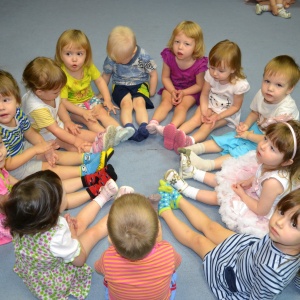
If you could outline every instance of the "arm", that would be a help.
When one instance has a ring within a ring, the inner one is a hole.
[[[184,95],[190,95],[195,94],[201,91],[203,87],[205,81],[204,78],[204,72],[202,72],[196,75],[196,84],[193,85],[186,89],[182,90]]]
[[[253,123],[257,121],[259,116],[258,113],[252,110],[249,114],[244,122],[240,122],[240,124],[236,127],[236,131],[238,135],[245,131],[246,131],[251,127]]]
[[[104,81],[105,81],[107,86],[108,86],[109,83],[111,78],[111,74],[103,73],[102,72],[102,77]]]
[[[156,70],[153,70],[153,71],[149,73],[150,77],[149,83],[150,87],[149,92],[150,90],[150,97],[154,96],[156,92],[158,80],[158,75]]]
[[[207,118],[208,117],[211,115],[211,112],[208,107],[208,102],[209,94],[211,87],[211,85],[206,81],[204,81],[204,83],[201,94],[200,98],[200,102],[201,114],[202,122],[206,123],[208,121]]]
[[[234,191],[241,199],[245,203],[249,209],[259,216],[263,216],[267,215],[270,211],[277,196],[283,193],[283,188],[281,184],[278,180],[274,178],[270,178],[265,180],[262,185],[262,191],[259,200],[253,198],[246,194],[243,188],[238,184],[232,187]]]

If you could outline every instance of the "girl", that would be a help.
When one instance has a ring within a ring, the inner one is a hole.
[[[206,172],[195,168],[186,163],[181,172],[184,177],[193,178],[210,186],[215,187],[215,191],[199,190],[190,186],[173,170],[169,170],[165,176],[166,180],[174,187],[188,197],[212,205],[220,205],[220,212],[223,222],[232,230],[237,232],[248,233],[261,237],[268,231],[268,222],[278,201],[289,192],[294,189],[299,182],[300,168],[300,124],[297,120],[287,122],[272,124],[267,127],[266,134],[264,140],[258,143],[256,154],[252,151],[238,159],[232,159],[228,160],[219,173],[215,174]]]
[[[176,26],[168,43],[168,48],[165,48],[161,53],[163,59],[162,80],[164,87],[157,93],[162,95],[162,99],[160,104],[155,111],[152,119],[147,126],[149,133],[154,134],[158,132],[164,136],[164,144],[168,149],[173,147],[170,145],[169,138],[171,132],[175,132],[177,127],[185,121],[187,112],[196,102],[199,106],[199,97],[204,81],[204,73],[207,69],[207,57],[204,56],[205,49],[202,30],[200,26],[196,23],[191,21],[183,21]],[[165,119],[174,106],[174,114],[172,118],[171,123],[164,132],[164,127],[158,124]]]
[[[21,100],[19,88],[15,80],[10,73],[0,70],[0,133],[7,151],[7,158],[5,164],[6,168],[12,175],[18,179],[22,179],[29,175],[41,170],[50,169],[59,175],[63,179],[72,178],[94,173],[97,169],[101,160],[106,159],[106,152],[98,153],[83,153],[56,151],[53,149],[57,145],[52,141],[46,142],[41,135],[32,128],[27,117],[20,108]],[[111,156],[112,151],[108,150],[108,156]]]
[[[169,189],[159,202],[159,214],[167,223],[177,240],[197,253],[203,260],[206,279],[212,291],[217,299],[275,299],[293,279],[299,280],[297,273],[300,267],[300,190],[295,190],[284,197],[277,205],[268,225],[268,233],[262,239],[246,234],[238,234],[225,228],[211,219],[181,196],[172,193],[172,188]],[[191,229],[183,222],[176,217],[171,208],[181,210],[195,228],[203,233],[203,235]]]
[[[52,59],[44,57],[37,57],[26,66],[23,75],[23,81],[28,91],[22,98],[22,108],[24,112],[28,117],[31,123],[33,128],[39,132],[43,136],[46,141],[55,140],[59,147],[68,151],[89,152],[98,152],[113,147],[115,135],[111,134],[115,131],[111,130],[106,133],[97,134],[89,130],[81,129],[81,126],[77,125],[72,122],[68,113],[65,108],[61,103],[59,95],[62,87],[66,84],[67,80],[65,73],[61,69]]]
[[[122,128],[115,119],[108,114],[113,111],[116,115],[116,107],[112,104],[110,95],[107,84],[102,77],[99,71],[93,63],[92,58],[92,51],[90,43],[86,35],[81,30],[70,29],[62,33],[57,42],[56,49],[55,59],[67,76],[67,83],[61,91],[61,98],[68,111],[71,112],[71,119],[76,122],[85,124],[89,130],[96,132],[103,131],[103,127],[99,124],[98,119],[106,129],[110,125],[116,127],[116,135],[114,143],[115,146],[121,142],[129,139],[134,133],[134,128]],[[101,94],[95,97],[91,84],[93,80]],[[100,99],[102,93],[104,100]],[[108,113],[105,108],[108,108]]]
[[[188,146],[204,140],[208,137],[209,133],[215,129],[226,125],[232,128],[239,124],[241,111],[244,95],[250,88],[249,84],[243,73],[241,62],[241,51],[237,44],[227,39],[216,44],[211,50],[209,54],[209,69],[205,74],[203,86],[200,99],[200,105],[195,112],[192,118],[179,127],[180,131],[172,132],[169,138],[174,145],[174,149],[177,153],[177,148]],[[189,133],[200,126],[200,128],[191,136],[186,136],[185,133]]]
[[[69,216],[61,217],[60,213],[64,211],[67,205],[65,193],[60,179],[53,171],[48,170],[38,172],[13,185],[9,200],[4,205],[4,210],[6,217],[5,226],[10,228],[13,238],[16,259],[14,270],[23,280],[33,294],[40,299],[67,299],[70,294],[78,299],[85,299],[90,289],[92,274],[92,270],[85,262],[91,250],[98,241],[107,235],[107,230],[106,226],[107,216],[101,219],[96,225],[87,229],[87,227],[95,218],[102,206],[117,193],[117,188],[113,180],[108,181],[101,191],[96,200],[89,203],[81,210],[76,218]]]

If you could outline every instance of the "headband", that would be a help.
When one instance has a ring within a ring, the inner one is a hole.
[[[293,128],[289,123],[285,122],[283,122],[284,124],[288,126],[292,134],[294,143],[294,149],[293,154],[291,158],[291,160],[293,160],[295,156],[297,149],[297,141],[295,132]]]

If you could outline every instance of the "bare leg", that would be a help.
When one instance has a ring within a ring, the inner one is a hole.
[[[131,95],[128,93],[121,101],[120,107],[121,109],[120,118],[122,125],[126,125],[128,123],[132,123],[133,119],[132,118],[133,104]]]
[[[139,125],[142,123],[148,123],[148,113],[146,108],[146,104],[144,98],[142,97],[138,97],[133,99],[133,105],[136,115],[136,120]]]
[[[175,126],[177,128],[186,120],[186,116],[189,109],[195,104],[195,100],[193,97],[189,95],[190,96],[184,96],[182,102],[176,106],[174,110],[174,114],[171,121]]]
[[[54,167],[51,167],[47,162],[43,162],[42,165],[42,170],[50,170],[56,173],[62,180],[72,178],[81,176],[81,167],[79,166],[62,166],[58,165]],[[69,153],[71,153],[70,151]]]
[[[193,116],[188,120],[182,124],[179,128],[181,130],[187,134],[191,133],[192,131],[202,125],[201,116],[201,111],[200,106],[198,106]]]
[[[70,114],[70,116],[73,122],[81,124],[83,124],[90,130],[96,133],[101,132],[102,132],[106,129],[97,121],[87,121],[81,116],[76,115],[74,114]]]
[[[161,103],[159,105],[155,111],[153,116],[152,119],[154,119],[158,121],[159,123],[165,119],[170,111],[172,110],[173,106],[171,102],[171,95],[168,91],[164,90],[162,93]]]

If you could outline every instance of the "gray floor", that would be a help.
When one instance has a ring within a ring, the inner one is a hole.
[[[158,72],[161,73],[162,63],[160,53],[165,46],[175,25],[183,19],[197,21],[203,29],[207,55],[213,45],[224,39],[230,39],[238,43],[243,53],[243,66],[251,86],[250,91],[246,94],[242,111],[242,120],[248,113],[251,100],[260,87],[264,65],[273,57],[282,54],[289,54],[300,63],[300,8],[299,1],[291,7],[292,18],[287,20],[265,13],[260,16],[255,15],[253,2],[245,4],[243,0],[215,0],[205,1],[189,0],[185,1],[171,0],[138,1],[134,0],[101,0],[68,0],[60,1],[32,0],[28,1],[12,0],[0,0],[1,9],[0,28],[0,50],[1,56],[0,67],[12,73],[22,88],[21,75],[26,64],[36,56],[54,56],[56,42],[60,34],[68,28],[77,28],[85,31],[92,44],[95,64],[101,69],[105,56],[106,39],[111,29],[117,25],[126,25],[132,27],[137,36],[138,43],[152,55],[158,64]],[[159,180],[168,168],[178,168],[179,158],[175,153],[164,149],[161,137],[152,136],[143,143],[127,142],[117,147],[111,161],[119,176],[118,185],[132,185],[137,192],[148,195],[156,192]],[[189,300],[204,299],[209,300],[214,298],[207,285],[204,278],[201,259],[193,252],[177,242],[164,222],[162,222],[164,238],[172,243],[184,259],[178,271],[177,299],[185,299]],[[0,246],[0,298],[12,300],[23,299],[34,299],[19,277],[12,271],[14,261],[13,245]],[[88,299],[103,299],[102,276],[94,272],[91,290]],[[103,240],[96,245],[88,259],[87,263],[92,266],[95,261],[108,246],[107,240]],[[292,283],[277,299],[299,299],[299,294]],[[221,223],[217,208],[193,202],[215,220]],[[299,85],[293,92],[294,98],[299,102],[300,90]],[[98,220],[109,211],[109,204],[99,213]],[[179,219],[186,220],[181,212],[175,211]],[[153,100],[156,107],[160,98],[156,95]],[[80,210],[77,208],[70,212],[74,215]],[[194,186],[207,187],[191,182]],[[171,120],[169,116],[165,123]],[[148,112],[152,117],[153,111]],[[205,157],[214,157],[212,154]],[[218,133],[226,131],[222,129]]]

